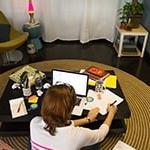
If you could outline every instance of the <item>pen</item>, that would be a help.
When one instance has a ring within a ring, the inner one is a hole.
[[[102,77],[101,80],[103,80],[103,81],[111,74],[109,73],[108,73]]]
[[[26,79],[25,88],[28,88],[28,76]]]
[[[114,105],[117,101],[116,99],[114,102],[110,104],[110,106]]]
[[[19,104],[17,111],[17,114],[19,112],[23,101],[22,100]]]

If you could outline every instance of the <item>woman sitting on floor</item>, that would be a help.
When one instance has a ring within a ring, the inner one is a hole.
[[[108,108],[108,114],[104,122],[99,128],[100,129],[93,130],[79,126],[87,124],[95,121],[99,111],[98,107],[93,109],[88,113],[87,117],[75,120],[70,120],[71,118],[71,113],[73,109],[76,100],[76,96],[75,91],[73,87],[65,84],[61,85],[55,85],[49,88],[46,93],[43,100],[41,111],[41,117],[36,117],[32,119],[30,124],[31,144],[32,150],[77,150],[83,147],[95,144],[96,143],[101,142],[106,136],[108,134],[109,128],[113,119],[117,109],[114,105],[110,106],[109,104]]]

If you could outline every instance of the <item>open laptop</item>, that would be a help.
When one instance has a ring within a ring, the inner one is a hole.
[[[74,72],[63,70],[53,69],[52,72],[52,85],[56,85],[54,84],[61,82],[59,83],[64,83],[72,85],[74,87],[77,97],[76,105],[80,105],[81,100],[82,98],[87,96],[88,86],[88,82],[89,76],[86,74]]]

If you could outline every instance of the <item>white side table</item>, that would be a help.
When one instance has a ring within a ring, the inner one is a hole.
[[[144,27],[140,25],[139,28],[135,28],[130,31],[124,30],[125,29],[120,29],[118,25],[116,27],[116,33],[114,41],[114,45],[113,45],[115,49],[118,54],[118,57],[125,56],[138,56],[143,57],[144,55],[146,45],[148,37],[148,33]],[[140,51],[138,47],[137,46],[137,42],[139,37],[143,37],[144,39],[143,41],[141,50]],[[129,39],[132,38],[133,36],[134,41],[131,42]]]

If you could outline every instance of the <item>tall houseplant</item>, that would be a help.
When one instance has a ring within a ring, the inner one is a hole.
[[[120,19],[121,23],[127,24],[128,27],[133,28],[137,28],[139,25],[140,21],[141,21],[144,9],[143,4],[142,2],[138,2],[138,0],[132,0],[132,2],[125,2],[125,3],[121,9],[119,11],[120,15]]]

